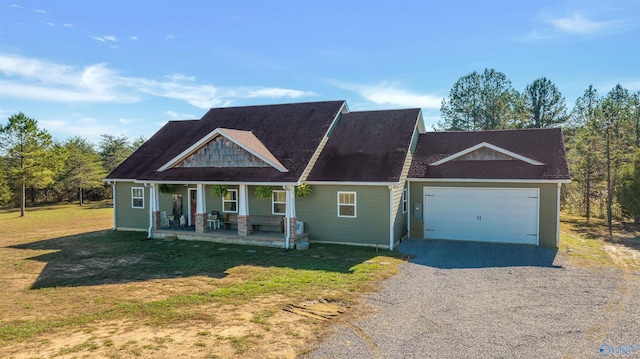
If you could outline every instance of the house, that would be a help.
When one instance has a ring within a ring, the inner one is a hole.
[[[291,248],[296,241],[354,244],[392,249],[403,238],[434,238],[521,243],[556,247],[558,239],[560,185],[569,181],[561,129],[553,129],[468,132],[426,132],[420,109],[369,111],[349,111],[345,101],[317,102],[210,109],[200,120],[170,121],[105,179],[113,185],[114,208],[114,230],[144,230],[153,238],[172,237],[230,243],[246,243]],[[297,197],[296,187],[311,188],[311,194]]]

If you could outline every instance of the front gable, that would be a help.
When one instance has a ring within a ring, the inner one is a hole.
[[[517,160],[525,162],[531,165],[542,166],[546,164],[524,156],[486,142],[483,142],[453,154],[430,164],[432,166],[437,166],[452,161],[510,161]]]
[[[283,173],[288,171],[257,137],[250,131],[217,128],[158,169],[159,172],[172,168],[220,168],[229,167],[233,168],[256,167],[272,167]]]

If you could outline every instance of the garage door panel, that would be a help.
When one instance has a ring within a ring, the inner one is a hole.
[[[539,191],[535,189],[471,188],[452,188],[424,187],[425,198],[424,207],[425,238],[432,238],[458,240],[470,240],[513,243],[537,244],[538,210],[538,201]]]

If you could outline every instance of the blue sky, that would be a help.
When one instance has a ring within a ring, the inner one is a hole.
[[[97,142],[101,133],[148,138],[168,120],[200,118],[211,107],[344,99],[352,110],[422,107],[428,129],[439,120],[441,103],[458,77],[490,67],[504,72],[520,92],[534,79],[545,76],[553,81],[565,97],[569,108],[591,83],[604,95],[618,82],[632,91],[640,91],[640,0],[576,1],[444,1],[182,1],[38,1],[0,0],[0,123],[6,123],[8,117],[20,111],[34,118],[58,140],[78,135]]]

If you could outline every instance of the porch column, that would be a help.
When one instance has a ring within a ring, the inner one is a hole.
[[[286,228],[286,247],[290,248],[297,238],[296,227],[297,220],[296,216],[295,199],[295,186],[285,186],[286,196],[285,226]]]
[[[205,189],[204,191],[205,184],[197,184],[196,199],[195,227],[196,233],[206,233],[206,221],[207,217],[206,208]]]
[[[160,215],[158,197],[158,188],[156,184],[150,184],[149,208],[150,214],[150,224],[148,233],[148,237],[151,238],[152,234],[152,230],[158,229],[161,220]]]
[[[246,236],[250,235],[252,230],[250,222],[250,217],[248,203],[248,185],[239,185],[238,204],[238,236]]]

